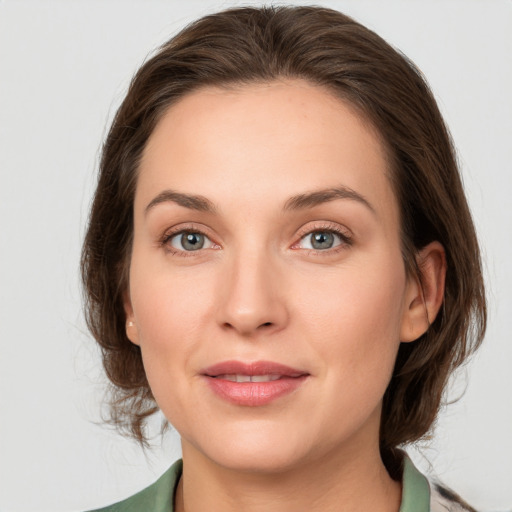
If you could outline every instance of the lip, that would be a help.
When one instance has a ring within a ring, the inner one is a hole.
[[[212,391],[221,398],[237,405],[254,407],[265,405],[293,392],[305,382],[309,375],[306,371],[270,361],[259,361],[248,363],[237,361],[225,361],[206,368],[200,372]],[[229,375],[258,376],[269,376],[274,377],[279,376],[278,380],[273,380],[261,382],[236,382],[223,378]]]

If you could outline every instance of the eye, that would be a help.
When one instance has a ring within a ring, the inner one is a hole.
[[[186,252],[196,251],[203,249],[212,248],[214,245],[212,241],[205,235],[199,232],[189,231],[184,231],[175,234],[169,237],[166,242],[171,247],[180,251],[188,251]]]
[[[345,236],[342,235],[331,230],[318,230],[309,233],[303,237],[301,239],[298,245],[301,248],[306,249],[319,250],[317,251],[328,250],[334,248],[348,242]]]

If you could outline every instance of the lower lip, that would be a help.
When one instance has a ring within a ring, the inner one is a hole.
[[[211,389],[220,397],[230,402],[238,405],[255,407],[265,405],[294,391],[305,382],[307,375],[299,377],[283,377],[277,380],[265,382],[246,382],[240,383],[212,377],[205,376]]]

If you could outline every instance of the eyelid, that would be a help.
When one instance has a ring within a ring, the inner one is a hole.
[[[209,229],[204,226],[193,223],[182,223],[165,230],[158,241],[159,245],[164,247],[168,251],[173,254],[177,254],[183,256],[192,256],[205,250],[214,249],[218,249],[222,246],[215,241]],[[187,251],[172,247],[169,243],[171,239],[183,233],[197,233],[202,235],[208,239],[212,243],[213,247],[203,248],[199,249],[196,251]]]
[[[313,232],[320,231],[330,231],[339,234],[344,238],[351,239],[353,236],[352,232],[347,228],[337,223],[330,221],[324,221],[316,221],[310,222],[306,224],[299,229],[297,233],[297,237],[301,239],[305,236]]]
[[[340,238],[342,243],[330,249],[319,250],[313,249],[302,249],[304,250],[316,253],[331,253],[337,250],[342,249],[353,244],[353,234],[349,229],[337,223],[329,221],[322,221],[305,224],[297,233],[297,241],[292,244],[291,249],[300,249],[299,244],[304,238],[316,232],[328,232],[333,233]]]

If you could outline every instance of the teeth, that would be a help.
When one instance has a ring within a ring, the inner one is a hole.
[[[218,375],[217,378],[230,381],[239,383],[252,382],[268,382],[278,380],[282,375],[253,375],[255,376],[236,374],[225,374],[223,375]]]
[[[251,382],[266,382],[278,380],[281,376],[279,375],[254,375],[256,376],[251,376]]]

